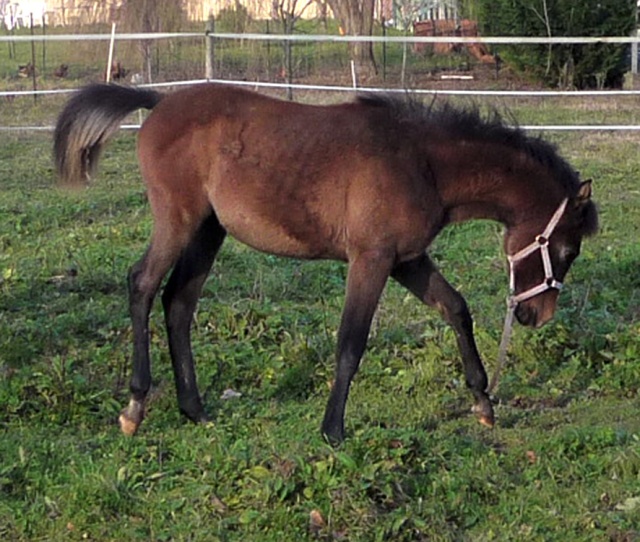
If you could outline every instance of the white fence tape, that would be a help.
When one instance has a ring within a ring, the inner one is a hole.
[[[613,36],[591,37],[479,37],[439,36],[435,37],[407,36],[401,37],[379,36],[295,35],[224,33],[179,33],[132,33],[115,35],[115,40],[155,40],[179,38],[202,38],[279,41],[334,42],[415,43],[475,43],[498,44],[579,44],[609,43],[626,44],[640,42],[640,36],[628,37]],[[192,85],[206,82],[258,88],[275,88],[314,91],[347,92],[408,93],[438,95],[520,97],[604,97],[640,95],[640,90],[605,90],[571,91],[552,90],[544,91],[425,89],[411,89],[359,87],[359,88],[329,85],[294,84],[212,79],[191,80],[139,85],[140,87],[157,88]],[[110,34],[61,34],[57,35],[0,36],[0,42],[59,41],[103,41],[112,39]],[[615,131],[622,130],[639,131],[640,126],[630,125],[532,125],[520,127],[527,130],[594,130]],[[41,96],[73,93],[79,89],[56,89],[50,90],[0,91],[0,97]],[[54,128],[50,126],[38,126],[4,127],[0,126],[0,131],[49,131]],[[122,129],[137,129],[138,125],[124,125]]]
[[[116,34],[115,40],[158,40],[178,38],[198,38],[229,39],[253,41],[262,41],[323,42],[334,43],[338,42],[405,43],[463,43],[510,44],[623,44],[640,43],[640,36],[560,37],[502,37],[480,36],[469,37],[455,36],[361,36],[306,34],[288,34],[232,33],[176,32],[174,33],[128,33]],[[10,35],[0,36],[0,42],[63,41],[107,41],[111,39],[110,34],[45,34],[20,36]]]
[[[404,88],[372,87],[359,87],[347,86],[276,83],[256,81],[212,79],[189,80],[137,85],[142,88],[161,88],[193,85],[208,82],[222,84],[260,88],[290,89],[308,91],[394,93],[412,93],[417,94],[475,96],[530,97],[599,97],[640,95],[640,89],[630,90],[604,90],[570,91],[555,90],[539,91],[525,90],[521,91],[507,90],[475,90]],[[80,89],[55,89],[47,90],[0,91],[0,97],[66,94],[75,92]]]
[[[605,132],[620,131],[640,131],[640,126],[636,125],[518,125],[519,128],[526,131],[601,131]],[[49,126],[28,126],[12,127],[0,126],[0,132],[19,132],[36,131],[52,132],[55,127],[51,125]],[[119,126],[121,130],[137,130],[142,126],[138,124],[128,124]]]

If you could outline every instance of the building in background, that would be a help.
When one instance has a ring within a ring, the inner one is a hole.
[[[18,27],[29,27],[32,16],[34,25],[68,26],[82,24],[110,23],[118,20],[121,9],[126,0],[0,0],[0,22],[9,30]],[[282,9],[289,10],[305,18],[315,18],[330,12],[326,0],[182,0],[183,8],[187,18],[192,21],[204,21],[211,15],[217,16],[222,10],[235,9],[240,6],[246,9],[249,16],[255,19],[264,19],[277,18]],[[415,14],[416,19],[430,19],[453,18],[457,11],[457,0],[376,0],[376,15],[378,19],[390,22],[397,21],[400,11],[410,11]]]
[[[114,20],[117,16],[118,11],[124,0],[0,0],[0,21],[8,30],[29,26],[33,17],[33,25],[40,26],[44,24],[55,26],[64,26],[78,24],[106,23]]]
[[[6,28],[10,30],[17,27],[29,27],[33,16],[33,25],[42,26],[47,8],[45,0],[0,0],[0,21]]]
[[[45,23],[54,26],[106,23],[117,21],[119,12],[126,0],[0,0],[0,22],[8,29],[28,27],[32,16],[34,25],[41,26]],[[285,9],[293,9],[308,18],[316,17],[325,0],[283,0],[256,0],[183,0],[183,9],[188,19],[194,21],[205,21],[212,13],[215,17],[220,11],[241,6],[246,9],[250,17],[258,19],[272,18],[278,11],[277,6],[283,3]]]

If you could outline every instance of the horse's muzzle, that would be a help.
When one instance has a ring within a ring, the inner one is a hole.
[[[553,316],[553,311],[539,311],[538,308],[528,303],[519,303],[515,311],[516,318],[521,325],[537,328],[544,326]]]
[[[526,326],[535,327],[537,320],[537,311],[533,308],[525,305],[521,303],[516,307],[515,314],[518,322],[522,325]]]

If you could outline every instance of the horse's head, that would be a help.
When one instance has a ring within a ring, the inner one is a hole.
[[[553,317],[556,307],[558,295],[564,279],[571,265],[579,254],[583,237],[594,233],[597,229],[597,211],[591,199],[591,180],[581,183],[576,194],[563,200],[545,226],[529,224],[509,229],[505,238],[505,249],[508,255],[510,270],[511,305],[515,306],[515,315],[520,323],[527,326],[540,327]]]

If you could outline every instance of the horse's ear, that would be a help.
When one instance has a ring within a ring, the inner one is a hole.
[[[582,182],[579,188],[576,198],[576,205],[582,205],[590,201],[592,193],[592,180],[588,180],[583,182]]]

